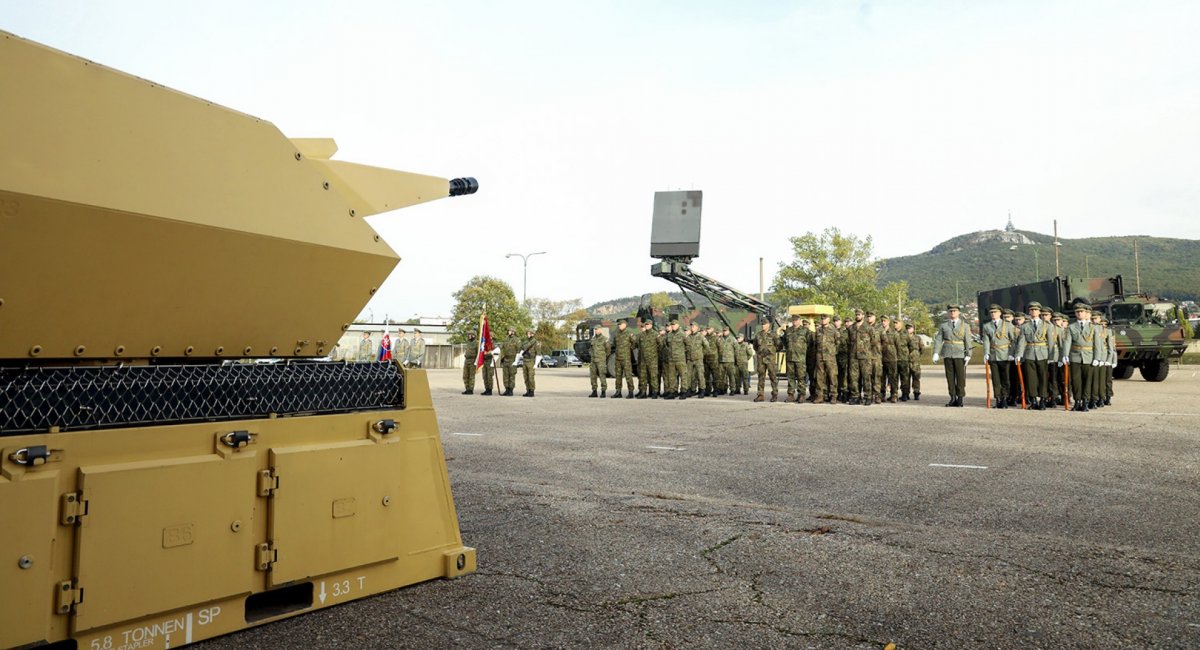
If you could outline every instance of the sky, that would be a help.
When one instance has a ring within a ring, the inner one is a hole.
[[[758,292],[761,257],[768,287],[777,267],[793,258],[788,238],[833,227],[872,240],[879,258],[918,254],[955,235],[1005,226],[1010,211],[1016,227],[1050,234],[1056,219],[1062,238],[1124,234],[1200,239],[1200,1],[1027,1],[731,2],[716,0],[361,2],[262,1],[0,0],[0,29],[267,120],[289,137],[333,137],[340,146],[336,159],[446,177],[475,176],[480,192],[369,218],[403,260],[364,311],[374,319],[449,316],[454,293],[476,274],[503,278],[522,298],[522,261],[506,253],[547,252],[528,259],[528,296],[592,302],[676,288],[648,273],[653,192],[680,189],[704,191],[700,255],[692,268],[746,292]]]

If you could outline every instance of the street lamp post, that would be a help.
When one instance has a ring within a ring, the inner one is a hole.
[[[506,258],[517,257],[521,257],[523,262],[523,281],[522,304],[526,304],[527,298],[526,292],[527,290],[527,266],[528,258],[536,255],[545,254],[547,253],[544,251],[523,254],[519,253],[509,253],[505,255]]]

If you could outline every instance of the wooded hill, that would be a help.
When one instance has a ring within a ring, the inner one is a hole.
[[[976,292],[1051,278],[1055,275],[1054,236],[1028,231],[995,230],[972,233],[950,239],[922,254],[881,260],[879,284],[906,279],[913,297],[932,305],[955,301],[957,282],[958,302],[974,302]],[[1200,295],[1200,241],[1156,237],[1128,236],[1075,239],[1060,239],[1059,262],[1061,275],[1073,277],[1110,277],[1121,274],[1127,292],[1137,292],[1133,242],[1137,240],[1142,292],[1174,300],[1195,299]]]

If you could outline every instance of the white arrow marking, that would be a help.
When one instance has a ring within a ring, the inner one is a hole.
[[[326,591],[326,585],[324,581],[322,581],[320,587],[319,600],[322,605],[326,600],[327,596]]]

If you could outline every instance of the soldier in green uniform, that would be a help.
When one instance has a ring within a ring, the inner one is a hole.
[[[502,396],[512,396],[516,380],[516,370],[515,365],[516,357],[521,345],[520,339],[516,335],[516,330],[510,326],[507,330],[507,336],[500,346],[500,360],[503,376],[504,391]]]
[[[841,338],[841,331],[829,323],[829,314],[821,314],[820,323],[813,336],[816,361],[815,376],[816,396],[813,403],[823,403],[827,402],[834,405],[838,404],[838,375],[839,370],[837,365],[838,345]]]
[[[480,371],[482,375],[485,389],[481,395],[485,396],[489,396],[493,394],[495,357],[494,359],[493,350],[484,350],[483,365]]]
[[[849,380],[848,369],[848,359],[849,327],[852,320],[848,317],[845,321],[838,315],[833,321],[834,330],[837,334],[837,349],[836,360],[838,373],[837,400],[845,401],[849,399],[848,390]]]
[[[689,382],[689,395],[698,397],[702,399],[705,395],[706,388],[704,372],[704,341],[697,322],[693,321],[690,326],[688,336],[684,339],[687,350],[688,376]]]
[[[1075,308],[1076,321],[1068,326],[1070,345],[1068,353],[1062,362],[1070,364],[1071,391],[1075,402],[1071,411],[1086,412],[1093,406],[1088,404],[1092,389],[1093,368],[1098,367],[1101,354],[1100,332],[1093,327],[1089,317],[1091,310],[1090,304],[1084,301],[1079,301]]]
[[[463,378],[464,388],[463,395],[470,395],[474,392],[476,369],[475,363],[478,347],[476,340],[476,336],[473,332],[468,335],[466,343],[464,345],[464,355]]]
[[[521,346],[523,378],[526,389],[524,397],[535,397],[535,376],[537,357],[539,350],[534,330],[530,328],[527,332],[527,337]]]
[[[711,325],[705,328],[703,335],[703,353],[706,395],[713,396],[718,394],[717,382],[719,365],[719,352],[717,348],[716,333]]]
[[[989,309],[991,320],[981,325],[981,336],[983,348],[983,359],[990,372],[995,409],[1007,408],[1010,384],[1009,376],[1015,357],[1011,346],[1018,331],[1007,321],[1002,318],[1003,308],[997,304],[992,304]]]
[[[1111,405],[1111,399],[1113,396],[1113,377],[1118,361],[1118,353],[1116,345],[1115,333],[1106,318],[1102,322],[1105,327],[1108,344],[1109,356],[1109,362],[1106,369],[1106,389],[1104,394],[1103,405],[1107,406]]]
[[[1032,410],[1044,410],[1048,396],[1047,387],[1047,366],[1049,358],[1049,343],[1050,333],[1049,328],[1040,317],[1042,306],[1035,300],[1027,305],[1030,317],[1021,329],[1017,339],[1016,357],[1022,365],[1022,372],[1025,382],[1025,392],[1028,408]]]
[[[753,402],[764,402],[764,381],[769,378],[772,389],[770,402],[777,402],[778,388],[777,365],[777,341],[776,336],[772,329],[772,324],[764,318],[761,324],[761,330],[755,339],[754,346],[757,360],[758,386],[757,395]]]
[[[815,332],[819,319],[814,319],[811,324],[807,319],[801,319],[801,326],[807,331],[807,347],[805,355],[805,365],[806,377],[800,382],[800,386],[797,390],[797,401],[806,399],[804,389],[807,388],[807,401],[815,401],[817,395],[815,378],[816,374],[816,359]]]
[[[1016,333],[1013,339],[1013,353],[1012,362],[1014,365],[1009,374],[1010,381],[1009,402],[1010,407],[1020,403],[1024,387],[1020,377],[1023,373],[1018,373],[1015,366],[1020,363],[1020,359],[1015,355],[1015,347],[1017,339],[1020,335],[1020,331],[1025,323],[1025,314],[1018,312],[1013,314],[1012,323]]]
[[[358,343],[355,361],[360,362],[374,361],[375,357],[372,343],[369,332],[364,331]]]
[[[669,356],[667,348],[667,335],[669,332],[669,327],[665,324],[658,332],[656,337],[659,363],[659,371],[658,375],[659,379],[658,394],[659,397],[665,397],[667,391],[665,387],[667,382],[667,368],[669,361]]]
[[[667,399],[687,399],[689,386],[687,355],[687,336],[681,331],[677,320],[671,320],[666,345],[668,363],[666,375],[667,379],[666,392],[663,396]]]
[[[867,324],[875,331],[871,337],[872,353],[872,368],[874,388],[874,404],[880,404],[882,400],[884,377],[883,377],[882,354],[883,343],[882,338],[882,329],[876,318],[876,314],[868,310],[867,317]]]
[[[591,387],[590,399],[598,397],[597,390],[599,388],[599,397],[605,397],[607,389],[607,360],[609,349],[609,345],[601,327],[598,325],[593,328],[593,334],[590,340],[590,357],[589,372]]]
[[[1053,331],[1054,344],[1051,358],[1055,363],[1050,368],[1051,373],[1055,376],[1055,384],[1057,388],[1057,395],[1056,400],[1058,405],[1063,405],[1067,403],[1070,388],[1067,384],[1064,374],[1066,363],[1062,360],[1069,356],[1070,342],[1067,327],[1069,319],[1066,315],[1060,312],[1054,312],[1052,321],[1054,325]]]
[[[735,394],[737,391],[735,387],[735,347],[736,343],[727,326],[722,329],[721,335],[717,339],[718,344],[719,382],[718,389],[721,394]]]
[[[864,311],[856,308],[853,321],[849,323],[847,331],[848,385],[848,398],[846,402],[853,405],[861,404],[862,396],[862,385],[860,369],[859,344],[859,339],[862,332]],[[863,348],[865,358],[869,358],[869,348]]]
[[[1042,320],[1047,330],[1048,363],[1046,389],[1048,397],[1045,404],[1046,408],[1053,408],[1056,404],[1060,404],[1061,386],[1061,374],[1057,370],[1057,364],[1061,357],[1059,342],[1059,329],[1055,323],[1050,308],[1044,308],[1040,314]]]
[[[904,324],[898,314],[893,324],[895,334],[897,350],[896,372],[898,388],[898,397],[900,401],[908,401],[909,355],[910,338],[905,329]]]
[[[1103,408],[1104,397],[1107,391],[1108,373],[1109,368],[1108,361],[1111,352],[1109,348],[1109,333],[1101,313],[1097,311],[1092,313],[1093,326],[1099,333],[1101,353],[1099,357],[1100,364],[1093,369],[1093,386],[1090,399],[1094,405],[1090,408]]]
[[[972,346],[972,339],[970,327],[960,316],[960,307],[956,305],[947,305],[948,319],[941,323],[935,335],[933,345],[933,362],[937,362],[939,358],[943,358],[950,399],[946,406],[951,407],[962,407],[965,394],[965,367],[969,362]]]
[[[882,355],[882,373],[880,387],[881,398],[886,394],[885,399],[890,403],[897,403],[899,395],[898,356],[898,341],[896,331],[891,324],[891,319],[889,315],[884,315],[881,320],[880,336]]]
[[[734,394],[748,394],[749,382],[748,364],[750,353],[749,345],[744,341],[744,335],[739,334],[736,339],[734,346],[734,370],[735,376],[733,386],[733,390]]]
[[[634,339],[627,327],[627,319],[618,319],[617,331],[613,334],[611,345],[614,356],[614,371],[615,391],[612,398],[622,398],[623,380],[628,389],[628,398],[632,399],[634,395],[634,388],[632,376],[632,358],[634,343]]]
[[[910,381],[913,399],[919,401],[920,396],[921,360],[924,348],[923,340],[916,334],[914,326],[911,323],[906,326],[906,331],[910,337],[909,356],[909,365]],[[907,389],[904,398],[908,395]]]
[[[855,353],[859,379],[862,387],[861,402],[864,406],[874,404],[877,387],[874,381],[874,352],[880,348],[879,342],[879,333],[874,324],[874,312],[867,311],[867,321],[858,324],[855,345]]]
[[[661,343],[655,330],[653,321],[647,321],[642,324],[642,329],[637,341],[639,357],[638,370],[638,392],[636,396],[638,399],[657,398],[659,394],[659,350]]]
[[[806,396],[807,356],[809,345],[809,329],[801,323],[801,316],[795,315],[784,334],[784,349],[786,356],[786,367],[787,395],[784,402],[802,402]]]

